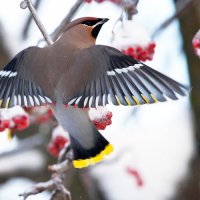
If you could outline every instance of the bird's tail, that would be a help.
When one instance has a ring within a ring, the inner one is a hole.
[[[82,168],[90,166],[88,165],[93,165],[97,163],[102,161],[106,155],[109,155],[113,150],[113,148],[111,144],[96,130],[94,141],[94,145],[92,147],[88,148],[83,147],[83,145],[77,140],[72,136],[70,136],[71,144],[71,148],[72,146],[74,156],[73,161],[73,166],[76,168]]]
[[[72,150],[74,155],[73,164],[75,168],[81,168],[89,166],[102,161],[104,157],[112,152],[113,148],[111,144],[100,134],[96,128],[91,122],[88,115],[88,111],[82,110],[83,109],[74,108],[70,106],[66,109],[65,105],[58,101],[55,105],[53,110],[56,118],[64,130],[68,131],[70,137]]]

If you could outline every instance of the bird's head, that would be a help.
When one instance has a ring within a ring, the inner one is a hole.
[[[87,45],[90,46],[95,43],[97,37],[104,23],[105,23],[109,20],[107,18],[103,18],[87,17],[82,17],[84,18],[79,18],[73,21],[66,25],[66,26],[63,33],[63,40],[69,41],[70,40],[71,42],[76,41],[77,44],[83,44],[83,46]],[[84,44],[85,42],[85,45]]]
[[[105,23],[110,19],[106,18],[102,18],[88,17],[82,17],[84,18],[79,18],[73,21],[67,25],[65,31],[72,30],[76,30],[82,32],[86,32],[91,35],[94,39],[96,39],[104,23]]]

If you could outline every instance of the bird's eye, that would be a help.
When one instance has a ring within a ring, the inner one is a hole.
[[[89,20],[91,21],[88,20],[81,23],[88,26],[92,26],[96,24],[96,20]]]

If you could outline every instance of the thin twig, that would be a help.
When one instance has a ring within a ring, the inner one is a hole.
[[[65,27],[65,25],[69,23],[80,7],[83,3],[83,0],[77,0],[77,1],[71,9],[68,14],[63,20],[61,23],[55,30],[51,35],[51,38],[54,40],[52,41],[56,41],[56,40],[63,31]]]
[[[138,13],[137,6],[137,5],[139,1],[140,0],[134,0],[128,1],[130,0],[125,0],[123,4],[123,8],[126,12],[127,14],[128,20],[131,20],[133,16],[134,15]]]
[[[57,172],[55,173],[61,174],[67,172],[71,167],[71,159],[69,159],[71,158],[67,159],[64,161],[58,164],[56,164],[48,166],[48,170],[52,172]]]
[[[58,190],[54,190],[52,193],[50,200],[57,200],[57,196],[59,193],[59,191]]]
[[[71,200],[71,195],[63,183],[63,181],[65,178],[67,173],[66,172],[71,168],[72,164],[72,152],[73,151],[69,150],[69,146],[66,145],[63,150],[62,153],[60,152],[59,154],[65,154],[65,160],[62,162],[48,167],[49,171],[53,172],[51,179],[45,182],[39,183],[30,188],[22,194],[20,194],[24,199],[24,200],[28,198],[29,196],[38,194],[44,191],[49,190],[53,190],[53,192],[51,198],[52,199],[54,199],[56,195],[60,193],[63,197],[63,200]],[[60,155],[59,155],[59,157],[63,157]]]
[[[64,147],[60,152],[58,158],[58,163],[53,165],[48,166],[48,170],[55,173],[60,174],[65,173],[71,168],[72,160],[73,155],[72,150],[69,143],[64,146]]]
[[[26,9],[28,6],[28,10],[29,9],[36,24],[44,37],[44,38],[48,44],[48,45],[52,45],[53,43],[52,39],[49,36],[42,23],[38,16],[37,12],[34,7],[31,0],[23,0],[25,1],[21,2],[20,6],[22,9]]]
[[[28,18],[23,29],[22,34],[22,38],[25,39],[27,38],[29,29],[33,18],[32,17],[31,13],[28,17]],[[34,5],[34,6],[37,11],[39,7],[41,2],[43,1],[40,0],[36,0],[35,4]]]
[[[23,197],[23,200],[26,200],[29,196],[38,194],[44,191],[49,190],[53,190],[53,192],[51,198],[51,199],[55,197],[58,193],[62,193],[60,194],[62,195],[64,200],[71,200],[71,195],[69,191],[70,190],[67,190],[63,183],[64,177],[65,179],[65,174],[63,174],[53,173],[51,179],[45,182],[43,182],[36,184],[24,192],[24,193],[18,195]]]
[[[54,181],[52,180],[48,180],[50,181],[43,182],[36,184],[32,187],[30,188],[22,194],[19,194],[20,197],[21,195],[24,199],[25,200],[31,195],[35,195],[40,193],[48,189],[52,189],[54,186]]]

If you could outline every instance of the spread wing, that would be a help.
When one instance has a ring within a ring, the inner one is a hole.
[[[188,93],[189,90],[190,89],[179,83],[159,72],[153,69],[142,63],[135,60],[130,57],[124,55],[116,49],[111,47],[101,45],[97,45],[82,51],[79,57],[89,58],[91,67],[93,67],[95,72],[88,76],[87,83],[82,86],[75,96],[69,97],[64,98],[64,103],[67,104],[77,106],[82,108],[104,106],[109,103],[116,105],[132,105],[149,104],[157,102],[161,102],[166,101],[166,96],[174,100],[178,99],[177,94],[184,96]],[[87,65],[88,65],[88,60],[86,61]]]
[[[0,108],[9,108],[18,105],[29,107],[34,106],[38,106],[43,105],[48,103],[52,103],[52,102],[45,94],[40,87],[41,86],[36,85],[32,78],[31,71],[29,66],[32,61],[33,63],[34,55],[39,48],[35,47],[31,47],[22,51],[15,56],[0,72]]]

